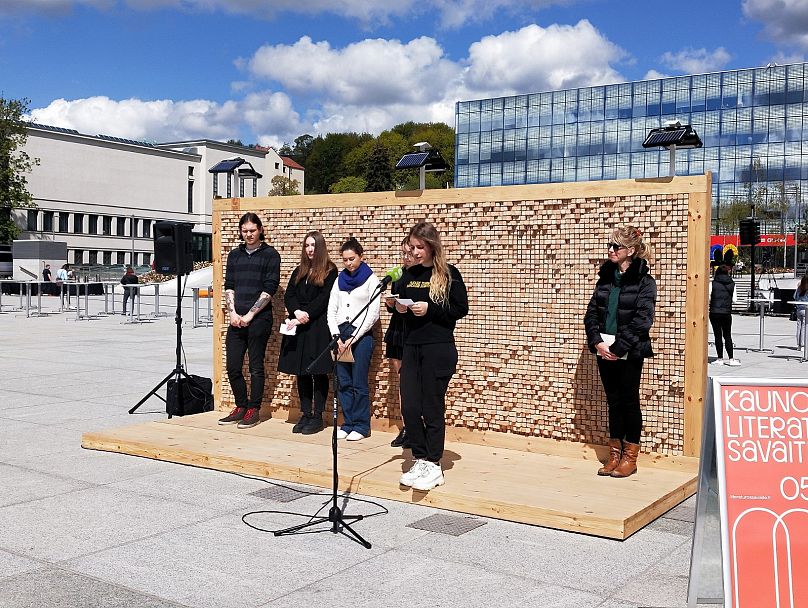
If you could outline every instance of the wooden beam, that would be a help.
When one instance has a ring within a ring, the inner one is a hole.
[[[710,233],[711,217],[711,191],[712,174],[708,171],[705,191],[701,193],[692,193],[689,198],[688,218],[687,275],[687,290],[685,318],[687,326],[685,334],[685,368],[684,431],[683,454],[687,456],[698,456],[701,448],[701,433],[707,375],[708,299]]]
[[[268,209],[312,209],[329,207],[384,206],[392,205],[455,204],[485,201],[510,201],[652,195],[657,194],[682,194],[705,191],[706,176],[686,176],[684,177],[626,180],[614,180],[474,188],[438,189],[430,190],[285,196],[281,197],[264,197],[233,199],[213,199],[213,209],[224,211],[256,211]]]

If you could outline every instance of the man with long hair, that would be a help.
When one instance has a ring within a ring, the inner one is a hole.
[[[226,339],[226,367],[235,402],[235,406],[229,415],[219,420],[219,424],[237,424],[240,429],[253,427],[258,424],[265,383],[265,353],[273,322],[271,299],[276,292],[280,282],[280,256],[276,250],[264,242],[264,231],[260,216],[249,211],[240,218],[239,231],[243,243],[228,253],[224,286],[229,323]],[[248,399],[246,382],[242,370],[245,354],[249,356],[250,392]]]

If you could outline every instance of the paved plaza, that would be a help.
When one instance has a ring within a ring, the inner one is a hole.
[[[174,367],[175,324],[171,314],[141,323],[125,323],[119,314],[78,321],[70,312],[31,317],[11,309],[16,299],[5,296],[0,317],[0,583],[0,607],[125,608],[211,607],[392,606],[614,608],[685,607],[695,504],[693,497],[623,542],[474,516],[479,526],[458,536],[423,529],[419,521],[442,512],[427,507],[377,499],[349,500],[346,514],[388,512],[357,523],[354,528],[374,545],[370,550],[328,531],[279,538],[254,528],[272,530],[306,521],[291,515],[267,512],[241,517],[254,511],[316,512],[328,497],[318,488],[293,486],[311,494],[290,502],[254,494],[278,486],[274,482],[79,447],[83,432],[164,418],[164,404],[153,397],[132,416],[126,412]],[[773,352],[746,351],[759,345],[758,317],[734,316],[734,330],[741,367],[711,366],[711,374],[753,377],[803,377],[808,367],[796,349],[793,323],[784,318],[766,318],[765,346]],[[184,302],[184,348],[189,373],[212,376],[212,328],[191,326],[190,297]],[[44,298],[43,310],[57,310],[58,298]],[[524,484],[542,484],[539,472]],[[102,309],[102,302],[91,302],[91,312]],[[164,312],[173,313],[170,297]]]

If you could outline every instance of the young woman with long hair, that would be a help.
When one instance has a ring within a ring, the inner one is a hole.
[[[284,298],[289,320],[286,326],[295,327],[295,335],[283,335],[278,365],[278,371],[295,375],[301,413],[299,420],[292,429],[293,433],[312,434],[323,430],[323,413],[329,389],[328,374],[331,368],[330,356],[321,358],[316,368],[308,371],[308,368],[329,344],[330,338],[326,315],[332,287],[337,277],[336,265],[329,258],[327,245],[322,234],[317,230],[306,233],[301,249],[300,262],[290,277]]]
[[[657,289],[655,280],[649,273],[647,260],[650,256],[650,250],[638,228],[631,225],[614,229],[611,240],[607,245],[608,260],[601,266],[595,289],[586,311],[584,321],[589,350],[597,355],[597,364],[607,401],[609,428],[609,460],[596,473],[601,476],[626,477],[636,472],[643,420],[640,403],[639,389],[644,359],[653,356],[649,332],[654,320]]]
[[[328,307],[328,327],[332,337],[338,337],[338,354],[336,366],[339,399],[343,414],[343,423],[337,431],[337,438],[352,441],[364,440],[370,433],[369,371],[374,344],[371,329],[378,319],[380,302],[377,289],[379,281],[364,260],[364,251],[358,240],[351,236],[340,248],[344,268],[332,286]],[[344,362],[340,360],[349,348],[352,352],[353,362]],[[353,318],[367,305],[366,311],[357,319]]]
[[[467,291],[459,270],[447,262],[445,252],[438,232],[433,224],[422,222],[415,225],[409,233],[409,243],[413,264],[404,273],[397,285],[399,298],[414,301],[409,307],[397,301],[396,309],[404,318],[404,341],[400,378],[403,414],[408,440],[415,463],[400,479],[400,484],[421,491],[427,491],[445,482],[440,462],[444,451],[445,435],[445,396],[451,379],[456,370],[458,355],[454,339],[454,331],[457,321],[468,313]]]

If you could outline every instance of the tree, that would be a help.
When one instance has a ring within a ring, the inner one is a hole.
[[[374,146],[370,156],[367,161],[365,169],[365,178],[367,182],[366,191],[373,192],[381,192],[394,190],[394,186],[389,155],[386,147],[378,141]]]
[[[310,153],[307,159],[306,170],[306,188],[308,193],[328,193],[329,186],[349,174],[344,170],[343,162],[346,156],[351,150],[365,142],[373,139],[370,134],[346,133],[330,133],[324,136],[319,136],[313,140]]]
[[[26,174],[31,172],[34,166],[39,165],[39,159],[31,157],[22,150],[27,140],[27,129],[22,117],[28,110],[28,99],[7,100],[0,96],[0,243],[9,243],[18,236],[21,230],[11,216],[12,208],[34,208],[33,197],[28,190]]]
[[[268,193],[269,196],[284,196],[299,195],[299,182],[298,180],[279,175],[272,178],[271,182],[272,186]]]
[[[329,187],[329,193],[352,193],[365,192],[367,188],[367,182],[364,178],[355,176],[348,176],[340,179]]]

